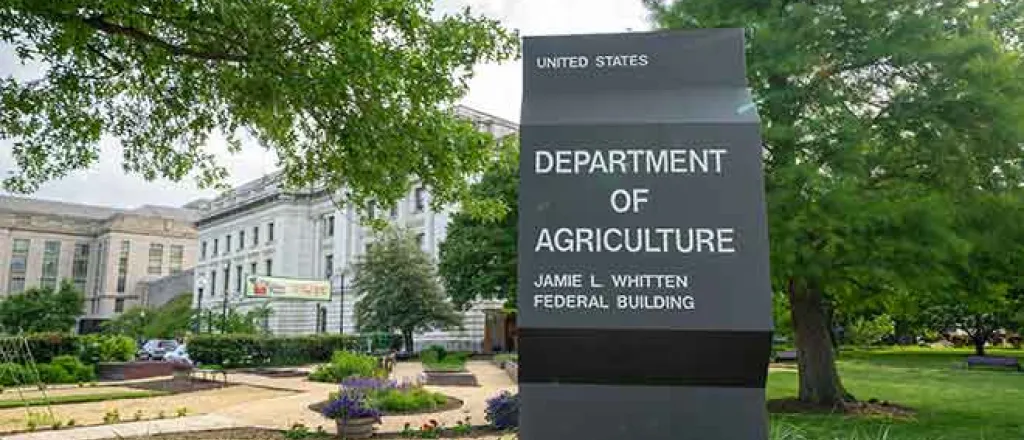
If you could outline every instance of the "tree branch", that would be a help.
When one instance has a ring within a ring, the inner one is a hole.
[[[248,55],[231,53],[220,51],[203,50],[185,46],[176,45],[134,27],[124,26],[106,21],[104,16],[83,17],[76,15],[64,15],[63,17],[78,21],[88,26],[105,33],[113,35],[119,35],[159,47],[175,55],[215,61],[230,61],[243,62],[251,60]]]

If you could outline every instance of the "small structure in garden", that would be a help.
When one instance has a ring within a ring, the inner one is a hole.
[[[470,354],[459,352],[450,352],[439,346],[433,346],[421,352],[420,357],[423,367],[425,380],[428,385],[441,386],[480,386],[475,376],[464,367]]]
[[[0,363],[16,366],[21,365],[22,369],[8,368],[0,368],[0,385],[13,385],[18,395],[18,400],[24,404],[28,419],[33,420],[41,416],[48,420],[53,420],[54,416],[46,390],[46,386],[41,377],[27,340],[22,334],[11,338],[0,338]],[[37,403],[30,405],[29,398],[23,394],[23,389],[26,385],[38,389],[43,402],[41,406]],[[36,407],[35,411],[31,407]]]

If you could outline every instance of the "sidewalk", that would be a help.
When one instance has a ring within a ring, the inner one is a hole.
[[[91,440],[110,439],[176,432],[185,432],[244,427],[245,425],[226,417],[214,414],[179,418],[126,423],[77,428],[54,431],[45,431],[0,437],[0,440]]]

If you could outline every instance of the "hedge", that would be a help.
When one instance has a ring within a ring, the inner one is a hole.
[[[55,358],[61,356],[72,356],[77,357],[87,364],[95,364],[99,362],[126,361],[132,359],[137,348],[135,342],[130,338],[124,336],[96,335],[80,336],[62,333],[37,333],[24,335],[34,362],[38,364],[49,363]],[[22,342],[17,337],[0,337],[0,345],[9,349],[22,347]],[[28,359],[24,357],[24,351],[18,351],[13,357],[12,361],[19,364],[26,364]]]
[[[212,364],[227,367],[248,367],[298,365],[328,361],[335,351],[343,350],[356,351],[362,346],[357,336],[332,334],[300,336],[267,336],[244,334],[208,334],[192,336],[187,343],[190,359],[201,364]]]

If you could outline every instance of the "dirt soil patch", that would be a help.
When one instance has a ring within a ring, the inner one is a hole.
[[[444,412],[460,408],[465,403],[461,400],[450,396],[444,396],[447,398],[447,402],[440,406],[433,408],[399,412],[393,411],[385,412],[385,416],[412,415]],[[308,406],[309,410],[319,413],[330,401],[322,401]]]
[[[231,387],[236,385],[230,383],[226,384],[220,381],[201,379],[180,379],[169,378],[153,381],[137,382],[129,383],[122,386],[131,389],[168,392],[166,393],[177,394]]]
[[[881,416],[899,419],[910,419],[917,413],[911,408],[875,399],[859,402],[848,402],[835,406],[828,406],[818,405],[801,401],[793,398],[769,400],[767,405],[770,413],[795,414],[841,414],[851,416]]]
[[[239,372],[249,374],[273,378],[281,378],[304,377],[308,376],[310,374],[306,371],[295,369],[283,369],[261,368],[249,368],[245,369],[234,370]]]

